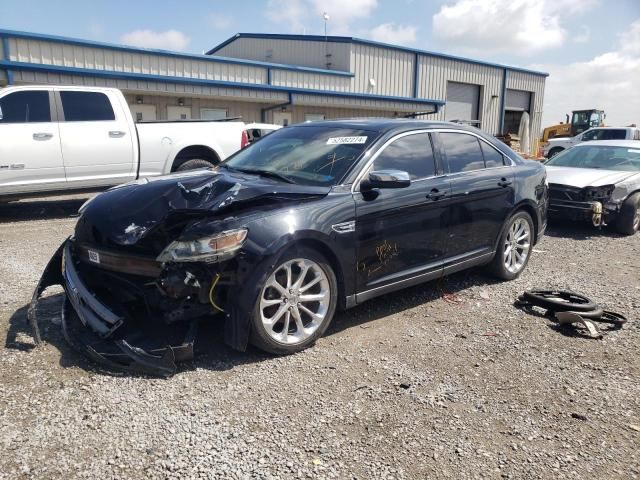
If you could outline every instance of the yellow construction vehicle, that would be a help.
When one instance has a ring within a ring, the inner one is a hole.
[[[569,115],[567,115],[566,121],[558,124],[547,127],[543,130],[543,134],[541,138],[541,143],[548,141],[550,138],[565,137],[572,137],[590,128],[600,126],[604,126],[604,120],[606,116],[604,110],[592,109],[587,110],[580,110],[572,111],[571,122],[569,122]]]

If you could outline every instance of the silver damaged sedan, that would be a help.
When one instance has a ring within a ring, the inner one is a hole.
[[[640,229],[640,140],[614,140],[581,143],[555,156],[545,163],[550,192],[549,216],[566,218],[578,221],[588,221],[597,227],[611,225],[621,234],[632,235]]]

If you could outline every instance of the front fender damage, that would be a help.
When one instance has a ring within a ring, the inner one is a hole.
[[[172,324],[170,329],[158,329],[155,324],[148,328],[135,328],[121,316],[102,303],[83,283],[78,274],[71,250],[72,241],[68,239],[57,250],[47,265],[35,290],[28,309],[27,318],[36,344],[42,343],[42,339],[37,318],[37,305],[42,294],[49,286],[60,285],[64,288],[65,296],[62,312],[62,332],[65,339],[72,347],[108,370],[113,371],[136,373],[165,377],[173,375],[176,371],[176,362],[192,360],[194,356],[194,344],[198,327],[198,319],[194,318],[187,322],[179,322]]]

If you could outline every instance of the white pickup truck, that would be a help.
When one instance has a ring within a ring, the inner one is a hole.
[[[573,137],[550,138],[549,141],[542,144],[542,152],[545,157],[550,158],[564,150],[578,143],[586,141],[609,140],[640,140],[640,130],[636,127],[593,127]]]
[[[53,86],[14,86],[0,89],[0,201],[37,196],[55,192],[68,193],[101,188],[126,182],[142,177],[159,175],[217,164],[244,146],[248,141],[245,123],[238,121],[196,121],[135,123],[123,94],[117,89],[105,88]]]

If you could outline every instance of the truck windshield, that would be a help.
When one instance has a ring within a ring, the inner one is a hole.
[[[547,161],[545,165],[549,166],[583,168],[591,168],[622,171],[640,171],[640,147],[636,148],[620,146],[581,146],[568,149],[555,156],[551,159]]]
[[[220,165],[249,173],[264,174],[275,178],[280,177],[293,183],[322,186],[330,186],[339,184],[351,168],[377,136],[377,132],[347,128],[305,125],[288,127],[274,132],[237,153]]]

